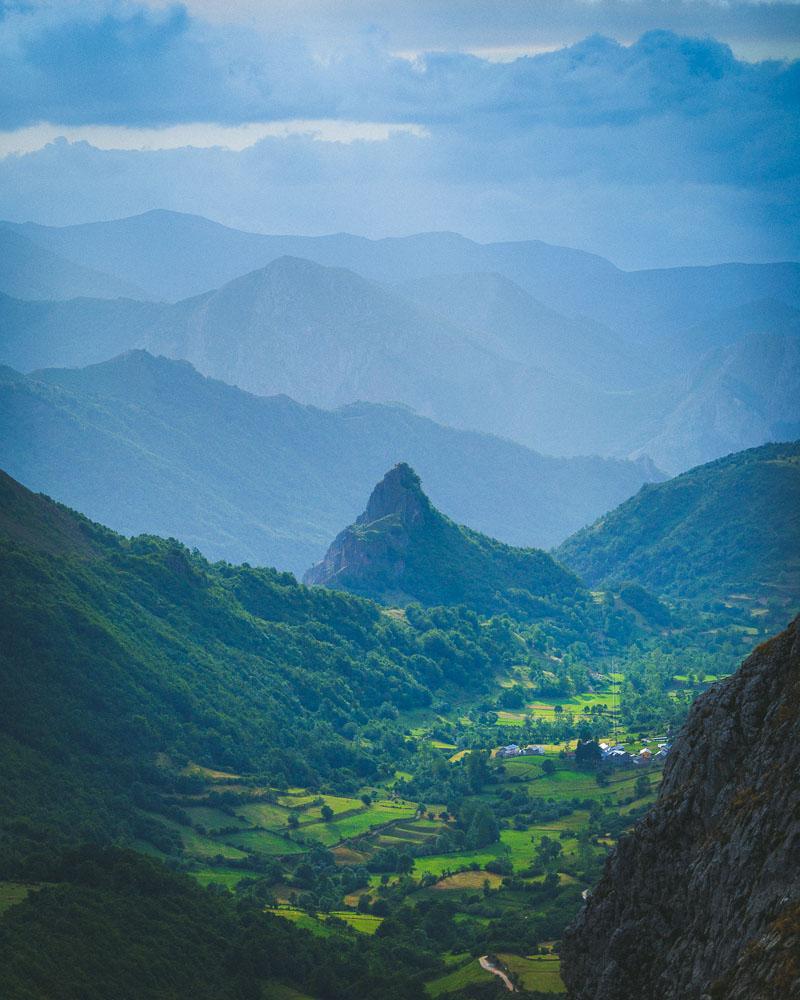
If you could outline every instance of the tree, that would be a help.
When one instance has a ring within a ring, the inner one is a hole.
[[[550,759],[546,759],[542,765],[542,771],[544,775],[550,776],[556,772],[556,766],[554,761]]]
[[[474,750],[466,757],[468,779],[470,787],[476,793],[480,791],[483,786],[488,780],[488,765],[489,755],[488,751],[480,750]]]
[[[594,769],[602,762],[602,753],[597,742],[593,740],[583,741],[579,741],[575,753],[576,764],[579,768],[586,769]]]
[[[466,834],[466,846],[470,849],[477,849],[495,842],[499,839],[499,827],[492,811],[486,803],[478,803],[472,814]]]
[[[328,822],[332,820],[334,816],[334,812],[332,808],[326,803],[321,807],[321,816],[323,821]]]
[[[295,829],[299,826],[299,815],[295,812],[290,812],[287,818],[287,823],[290,828]]]
[[[643,797],[649,794],[651,790],[651,784],[649,776],[645,774],[641,774],[637,778],[634,786],[636,797],[639,798]]]

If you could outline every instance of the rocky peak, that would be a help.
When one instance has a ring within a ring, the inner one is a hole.
[[[407,463],[397,463],[375,487],[370,497],[365,511],[355,522],[360,525],[366,525],[389,516],[396,516],[401,524],[408,528],[421,521],[431,509],[429,500],[422,491],[420,478]]]
[[[800,996],[800,666],[800,618],[784,632],[756,649],[735,675],[713,686],[696,702],[669,755],[657,803],[628,838],[622,838],[575,924],[565,934],[561,951],[563,975],[572,1000],[774,1000]]]
[[[342,531],[332,543],[322,561],[309,569],[302,580],[306,583],[333,586],[346,585],[353,586],[358,579],[372,573],[379,572],[392,579],[400,578],[405,568],[405,553],[414,530],[437,516],[427,497],[422,490],[420,479],[407,463],[399,463],[393,467],[375,487],[364,511],[352,525]]]

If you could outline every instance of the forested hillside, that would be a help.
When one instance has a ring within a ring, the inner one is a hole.
[[[779,624],[800,602],[800,443],[770,445],[738,453],[697,468],[664,483],[646,486],[634,497],[558,547],[556,555],[591,584],[618,584],[631,579],[656,592],[692,599],[720,611],[724,603],[751,605],[755,618],[767,615]]]
[[[341,788],[390,774],[411,747],[379,724],[366,739],[356,737],[368,723],[424,707],[453,690],[481,693],[491,687],[495,673],[526,650],[507,627],[482,628],[474,608],[415,614],[399,621],[362,598],[322,588],[309,589],[271,569],[209,563],[175,541],[145,535],[128,540],[24,488],[3,474],[0,495],[3,667],[0,677],[2,700],[8,710],[2,736],[5,767],[0,776],[5,867],[15,866],[19,846],[46,835],[50,844],[85,838],[165,839],[156,819],[140,812],[187,783],[179,773],[187,762],[264,774],[273,782],[318,786],[323,781]],[[631,619],[597,607],[589,618],[572,604],[578,581],[540,552],[507,560],[504,547],[491,543],[511,570],[536,568],[549,600],[534,604],[543,630],[536,641],[609,651],[634,628]]]

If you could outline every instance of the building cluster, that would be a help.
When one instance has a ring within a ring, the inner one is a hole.
[[[530,744],[523,747],[513,743],[497,749],[496,756],[502,758],[511,758],[521,756],[538,756],[546,754],[543,746]]]
[[[644,746],[638,753],[629,752],[622,744],[611,745],[602,741],[599,745],[601,753],[602,760],[611,764],[646,766],[651,763],[660,763],[664,761],[670,751],[670,744],[666,742],[656,744],[656,751]]]

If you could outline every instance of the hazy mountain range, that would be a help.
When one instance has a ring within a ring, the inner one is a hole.
[[[401,402],[444,424],[502,435],[549,454],[646,455],[667,472],[676,472],[735,450],[796,435],[800,422],[798,362],[800,284],[797,264],[737,265],[624,273],[600,257],[536,242],[482,245],[448,233],[374,241],[343,235],[324,237],[275,237],[239,232],[197,217],[152,211],[130,219],[62,228],[4,224],[0,234],[8,252],[0,277],[0,360],[19,370],[98,363],[134,347],[190,361],[202,372],[261,395],[285,394],[300,402],[331,408],[354,402]]]
[[[359,512],[365,495],[386,468],[403,459],[413,463],[425,477],[433,499],[448,515],[512,544],[550,547],[634,493],[645,481],[661,478],[648,463],[596,458],[554,458],[542,456],[518,444],[484,434],[443,427],[401,406],[353,404],[332,412],[297,403],[285,396],[258,397],[198,374],[190,365],[137,351],[82,370],[48,369],[27,377],[8,368],[0,371],[0,464],[28,487],[45,492],[128,534],[148,532],[177,537],[213,558],[272,564],[300,573],[322,556],[330,539]]]

